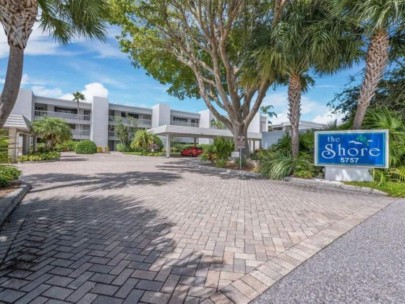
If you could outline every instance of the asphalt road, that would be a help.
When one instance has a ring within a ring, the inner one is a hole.
[[[348,303],[352,304],[359,303],[405,303],[405,201],[398,201],[367,220],[317,254],[274,285],[253,302],[254,304],[323,303]]]

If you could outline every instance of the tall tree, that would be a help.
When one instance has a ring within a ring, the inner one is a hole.
[[[249,44],[258,25],[271,19],[270,3],[266,1],[250,0],[224,0],[212,1],[200,0],[190,1],[170,0],[164,1],[152,0],[144,1],[114,0],[115,12],[112,17],[124,30],[121,40],[122,49],[130,54],[135,64],[142,67],[155,78],[162,82],[181,87],[181,95],[201,97],[210,111],[220,121],[233,133],[235,143],[239,137],[246,137],[248,126],[259,109],[270,83],[267,79],[257,78],[255,82],[247,84],[242,81],[245,70],[246,59],[249,54]]]
[[[301,96],[314,82],[309,72],[322,73],[332,73],[345,66],[349,65],[360,56],[361,40],[348,34],[351,30],[348,23],[342,22],[332,14],[332,7],[327,0],[309,0],[307,1],[293,1],[286,4],[278,23],[268,37],[265,45],[255,52],[255,56],[263,74],[273,78],[276,73],[278,83],[288,84],[288,103],[289,107],[288,116],[291,126],[292,157],[296,158],[299,154],[299,123],[301,115]]]
[[[353,22],[354,26],[362,28],[362,33],[367,44],[367,53],[365,57],[366,65],[363,82],[361,86],[357,109],[353,122],[353,129],[360,129],[362,125],[367,109],[376,92],[377,87],[383,75],[389,61],[390,53],[394,56],[397,54],[397,47],[403,50],[405,37],[405,0],[335,0],[337,11],[341,18],[348,18]]]
[[[85,101],[86,99],[83,93],[82,93],[78,91],[73,93],[73,102],[74,100],[77,104],[77,112],[78,118],[79,124],[78,122],[79,130],[79,140],[81,140],[81,134],[80,111],[80,101]]]
[[[384,76],[377,86],[375,97],[370,102],[368,110],[373,109],[386,109],[398,113],[405,122],[405,63],[397,64],[391,69],[384,73]],[[328,103],[335,113],[339,113],[344,114],[343,121],[351,122],[353,119],[357,108],[361,85],[356,82],[356,77],[351,77],[350,81],[340,93],[336,94],[335,98]]]
[[[0,99],[0,128],[3,127],[9,115],[13,108],[17,98],[21,82],[23,70],[24,51],[33,29],[35,22],[38,21],[42,30],[49,32],[50,36],[62,43],[67,43],[74,37],[80,35],[85,37],[101,39],[105,38],[105,20],[107,9],[107,0],[68,0],[64,1],[50,0],[0,0],[0,21],[7,37],[10,51],[9,55],[7,72],[3,90]]]

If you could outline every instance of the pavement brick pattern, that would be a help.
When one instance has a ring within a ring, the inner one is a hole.
[[[344,233],[393,201],[389,198],[339,190],[271,181],[255,178],[243,178],[230,174],[220,174],[190,166],[188,160],[129,156],[113,153],[108,155],[78,156],[67,153],[60,162],[21,165],[27,179],[34,187],[0,230],[0,302],[11,303],[243,303],[249,302],[297,266]]]

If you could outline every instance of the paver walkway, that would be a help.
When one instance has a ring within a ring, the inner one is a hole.
[[[184,303],[246,303],[253,299],[286,274],[329,243],[394,200],[385,197],[257,179],[242,179],[236,176],[207,172],[188,167],[185,160],[129,156],[113,153],[109,155],[79,156],[67,153],[60,162],[22,165],[27,180],[32,183],[33,188],[0,231],[0,258],[2,262],[0,273],[0,301],[23,303]]]

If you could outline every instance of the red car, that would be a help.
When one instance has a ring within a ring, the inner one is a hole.
[[[183,149],[181,152],[181,156],[194,157],[196,157],[203,153],[203,149],[196,147],[190,147]]]

